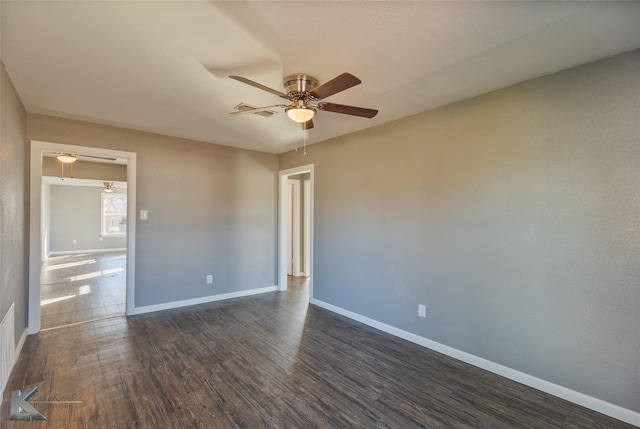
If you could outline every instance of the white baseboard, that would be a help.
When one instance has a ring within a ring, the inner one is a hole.
[[[385,332],[475,366],[544,392],[593,410],[611,417],[633,425],[640,426],[640,413],[607,402],[527,374],[471,354],[386,324],[325,302],[312,298],[310,303]]]
[[[48,253],[48,257],[52,256],[61,255],[79,254],[88,253],[100,253],[107,252],[126,251],[126,248],[105,248],[103,249],[92,249],[80,250],[58,251],[53,251]]]
[[[238,291],[229,293],[196,298],[159,304],[140,307],[134,307],[133,312],[127,315],[135,315],[158,311],[178,308],[188,306],[212,302],[247,296],[259,294],[276,291],[278,286],[270,286],[268,287]]]
[[[25,328],[22,333],[19,341],[15,348],[15,352],[14,357],[15,357],[14,362],[12,362],[10,374],[11,374],[14,368],[16,363],[17,363],[21,352],[27,337],[28,333],[26,328]],[[3,381],[4,385],[3,388],[7,386],[6,385],[8,381],[8,379]]]

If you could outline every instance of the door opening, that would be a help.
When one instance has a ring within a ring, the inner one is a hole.
[[[95,161],[88,159],[77,160],[74,164],[80,168],[81,176],[91,176],[100,170],[102,179],[97,180],[78,177],[60,177],[59,168],[60,162],[51,155],[43,157],[42,203],[42,248],[43,259],[40,282],[41,330],[45,330],[108,318],[126,315],[126,264],[127,196],[126,165],[110,160],[110,165],[98,165]]]
[[[287,186],[287,275],[298,277],[304,276],[301,267],[301,241],[305,241],[305,237],[300,235],[301,227],[300,229],[301,209],[300,201],[301,197],[300,190],[301,188],[300,183],[301,181],[299,175],[289,176]]]
[[[279,176],[279,217],[278,224],[279,228],[278,253],[278,290],[287,290],[288,275],[302,278],[309,277],[309,298],[313,298],[313,164],[280,171]]]
[[[28,310],[28,334],[38,333],[41,328],[41,271],[42,263],[46,260],[49,244],[49,238],[45,231],[48,226],[43,212],[46,206],[43,202],[46,193],[43,183],[43,169],[42,164],[44,155],[57,152],[80,153],[88,156],[117,158],[126,163],[127,200],[126,215],[127,219],[135,220],[136,206],[135,202],[136,194],[136,154],[132,152],[117,151],[105,149],[38,141],[32,140],[31,145],[30,168],[30,192],[31,196],[30,217],[29,285]],[[125,308],[127,314],[131,314],[135,306],[135,221],[129,221],[127,225],[124,256],[126,300]],[[89,289],[80,286],[78,288],[78,296]]]

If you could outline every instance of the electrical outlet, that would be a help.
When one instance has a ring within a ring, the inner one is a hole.
[[[425,318],[426,316],[426,306],[422,304],[419,304],[418,307],[418,316],[421,317]]]
[[[207,274],[206,279],[207,284],[211,284],[213,283],[213,279],[212,275],[208,275]]]

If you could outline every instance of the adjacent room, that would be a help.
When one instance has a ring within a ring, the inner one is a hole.
[[[640,428],[640,1],[477,2],[322,1],[0,2],[0,238],[0,384],[3,390],[0,424],[3,428],[198,428]]]
[[[54,328],[125,315],[126,293],[126,206],[127,198],[126,167],[115,158],[95,157],[62,156],[58,160],[53,153],[43,157],[41,217],[43,227],[41,231],[42,263],[40,282],[41,330]]]

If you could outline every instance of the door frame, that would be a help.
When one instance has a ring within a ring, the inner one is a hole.
[[[310,272],[309,268],[310,264],[310,248],[311,250],[310,241],[311,209],[310,199],[311,197],[311,181],[307,179],[303,181],[303,195],[304,203],[303,201],[304,208],[303,217],[304,257],[303,256],[304,269],[301,275],[308,277],[310,276]]]
[[[314,164],[310,164],[279,171],[279,184],[278,189],[279,193],[278,214],[278,290],[283,291],[287,290],[287,231],[288,181],[288,177],[305,173],[310,173],[309,218],[310,218],[309,233],[309,266],[308,275],[310,276],[309,287],[309,297],[313,299],[313,215],[314,199],[313,195],[314,173]]]
[[[88,155],[120,158],[127,160],[127,217],[128,221],[127,230],[126,275],[126,315],[133,314],[135,306],[135,253],[136,199],[136,153],[83,146],[62,144],[35,140],[31,140],[30,165],[30,179],[29,262],[28,307],[28,334],[38,333],[41,327],[40,282],[40,273],[42,261],[42,234],[41,230],[42,206],[42,169],[43,153],[48,152],[67,152],[74,153],[81,152]]]
[[[288,185],[293,186],[291,200],[289,201],[291,210],[287,209],[287,216],[291,215],[291,248],[292,246],[291,261],[286,262],[291,264],[291,276],[298,277],[302,275],[300,268],[301,257],[300,240],[300,213],[301,209],[300,198],[300,181],[288,179]],[[289,241],[287,241],[287,248],[289,246]],[[287,226],[287,233],[289,232],[289,228]],[[287,235],[287,240],[290,238]]]

